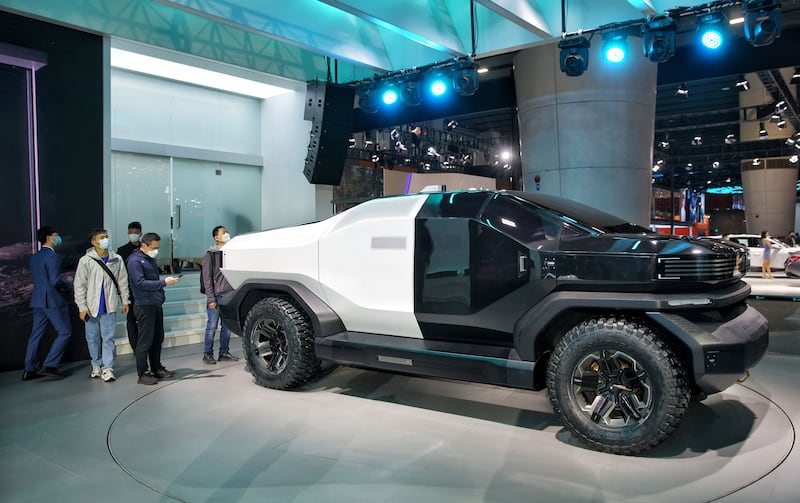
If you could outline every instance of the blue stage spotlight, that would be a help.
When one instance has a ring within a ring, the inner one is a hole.
[[[765,46],[770,44],[781,35],[781,21],[780,2],[777,0],[749,0],[744,3],[742,7],[744,14],[744,32],[746,40],[756,47]]]
[[[382,102],[386,105],[391,105],[395,104],[398,100],[398,94],[397,90],[393,87],[389,87],[383,91],[382,98]]]
[[[643,54],[653,62],[658,63],[665,62],[674,55],[676,43],[676,26],[673,20],[667,16],[660,16],[651,19],[643,25],[642,29],[643,43]]]
[[[698,30],[701,42],[706,48],[714,50],[720,48],[724,41],[723,22],[724,18],[721,12],[716,11],[698,16],[697,20]]]
[[[433,96],[440,96],[446,93],[448,88],[447,83],[445,76],[441,75],[436,75],[431,82],[429,87],[430,91]]]
[[[623,61],[625,57],[627,48],[626,38],[624,34],[617,32],[610,32],[603,34],[604,43],[603,50],[603,54],[606,60],[612,63],[619,63]]]

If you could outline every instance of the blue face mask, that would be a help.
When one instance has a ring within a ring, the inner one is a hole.
[[[108,238],[103,238],[98,241],[99,248],[103,249],[104,250],[108,249],[110,244],[110,239]]]
[[[62,243],[62,239],[60,235],[57,235],[55,238],[54,246],[60,246]]]

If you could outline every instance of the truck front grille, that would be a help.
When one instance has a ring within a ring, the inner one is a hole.
[[[658,257],[658,280],[685,280],[698,281],[721,280],[742,277],[747,271],[749,264],[747,255],[738,250],[735,254],[723,256],[717,255],[680,256],[674,257]]]

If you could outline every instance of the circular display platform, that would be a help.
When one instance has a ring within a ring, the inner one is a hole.
[[[781,409],[764,396],[740,384],[700,402],[692,403],[681,426],[667,441],[642,457],[628,457],[599,453],[586,448],[560,425],[544,392],[530,392],[478,384],[388,374],[341,367],[299,391],[274,391],[255,385],[241,362],[161,382],[155,390],[128,406],[110,426],[108,445],[119,465],[140,482],[177,501],[367,501],[371,502],[444,501],[709,501],[730,494],[763,477],[781,463],[794,444],[793,426]]]

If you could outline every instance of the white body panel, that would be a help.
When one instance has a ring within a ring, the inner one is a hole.
[[[763,264],[763,248],[760,235],[731,235],[728,239],[748,247],[751,268],[761,268]],[[791,247],[775,238],[770,238],[773,245],[771,253],[770,268],[779,270],[784,269],[786,260],[791,256],[800,256],[800,247]]]
[[[418,338],[422,337],[414,312],[414,240],[415,218],[428,195],[414,196],[371,200],[321,222],[237,236],[223,247],[224,257],[223,273],[233,287],[238,288],[245,280],[272,279],[297,281],[307,287],[330,306],[339,316],[347,330]]]
[[[318,239],[333,225],[334,217],[320,222],[237,236],[224,246],[223,272],[226,278],[234,288],[238,288],[245,280],[264,279],[279,279],[296,281],[306,286],[313,292],[324,300],[324,293],[319,284]]]
[[[330,305],[340,317],[349,331],[353,331],[422,338],[414,312],[414,233],[415,217],[428,196],[421,195],[412,197],[388,198],[366,202],[340,215],[335,224],[320,241],[320,282]]]

